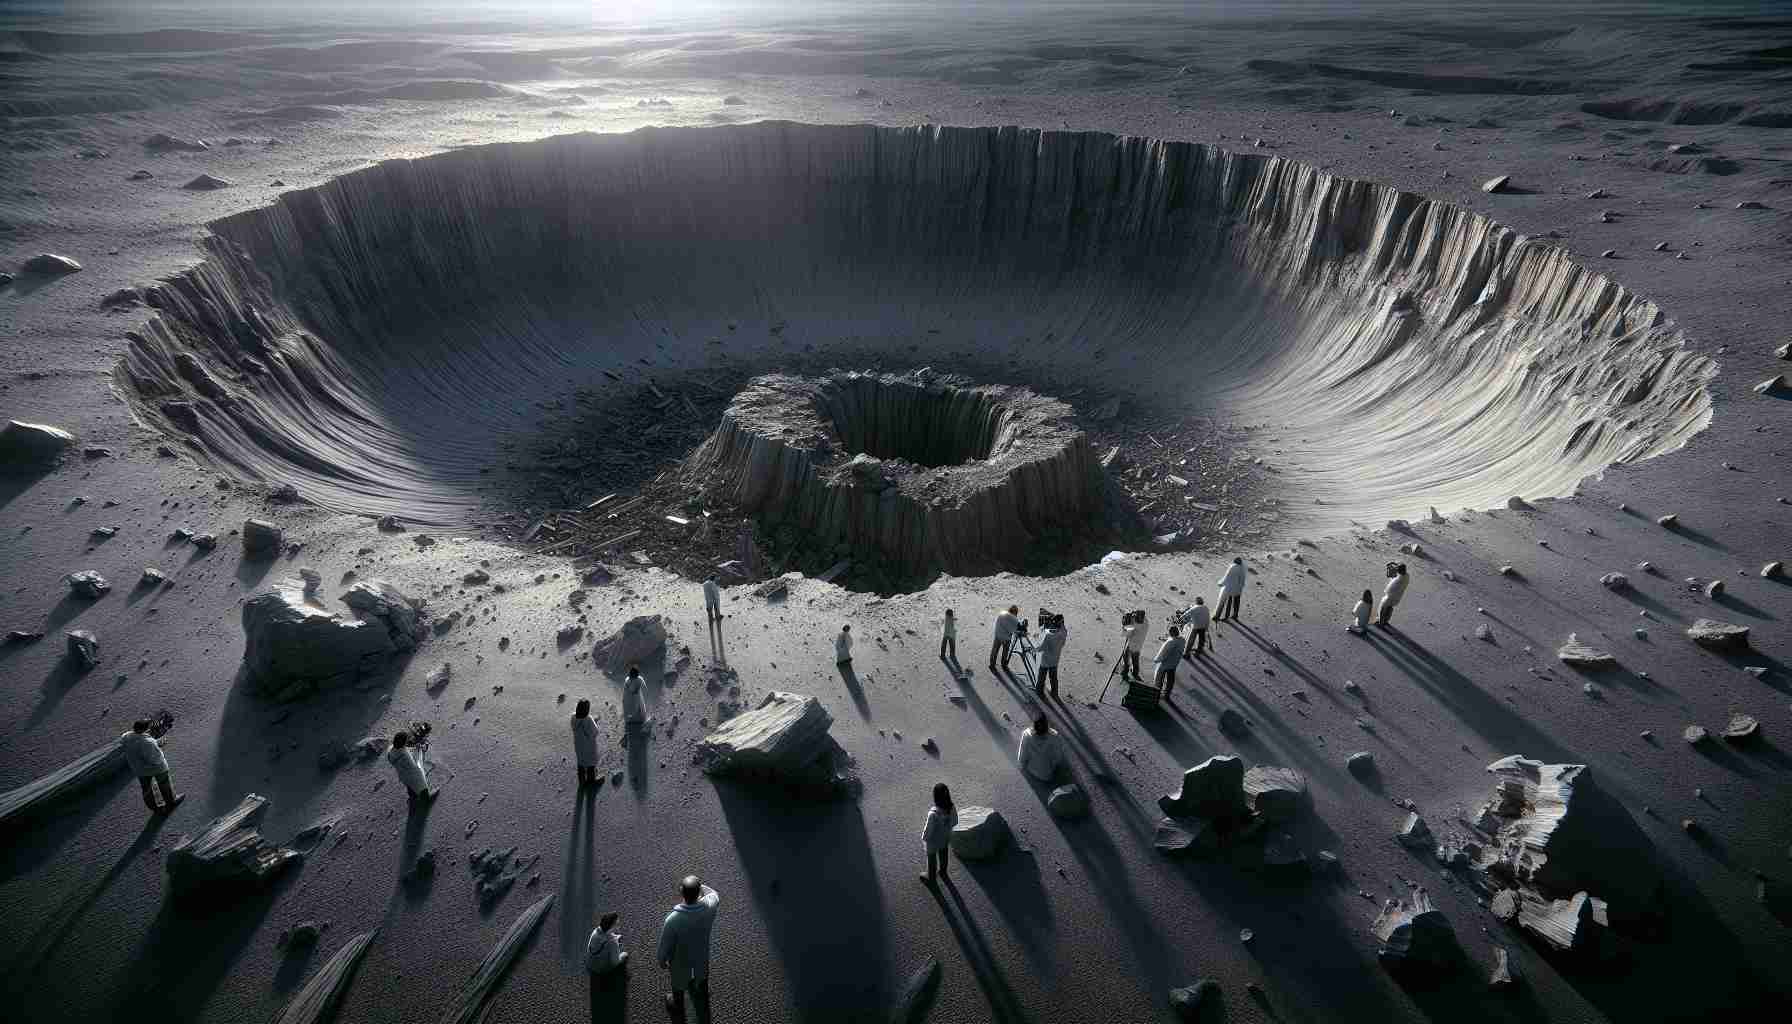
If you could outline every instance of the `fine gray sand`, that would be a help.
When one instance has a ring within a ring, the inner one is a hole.
[[[1748,7],[1524,5],[1485,14],[1405,3],[1369,12],[1272,3],[1205,17],[1169,4],[687,10],[616,24],[475,6],[402,25],[383,12],[120,8],[0,18],[0,272],[0,419],[55,425],[77,436],[57,466],[0,466],[0,628],[46,634],[0,653],[0,793],[44,777],[163,709],[180,808],[153,821],[122,774],[7,829],[0,855],[0,971],[8,1020],[271,1020],[337,951],[374,929],[335,1020],[437,1020],[523,910],[555,897],[491,1004],[491,1021],[664,1020],[652,943],[680,876],[697,871],[722,894],[712,984],[716,1021],[883,1021],[916,970],[940,960],[933,1021],[1171,1021],[1168,989],[1213,978],[1227,1021],[1653,1021],[1792,1006],[1792,931],[1760,886],[1792,882],[1792,585],[1761,570],[1792,553],[1791,391],[1760,392],[1792,337],[1792,19]],[[634,494],[708,438],[731,394],[757,374],[921,370],[1062,398],[1095,436],[1133,439],[1110,475],[1141,467],[1116,506],[1145,542],[1064,575],[944,576],[923,590],[879,594],[796,577],[779,603],[729,585],[716,641],[680,544],[661,533],[606,554],[614,580],[586,587],[582,637],[556,642],[591,558],[560,558],[527,528],[611,491]],[[1658,928],[1625,933],[1608,963],[1567,962],[1494,918],[1462,873],[1394,840],[1411,806],[1443,837],[1462,836],[1494,784],[1485,767],[1510,754],[1583,765],[1628,814],[1667,884]],[[304,567],[320,572],[328,604],[356,577],[386,579],[456,622],[359,685],[276,704],[242,678],[244,601]],[[1158,799],[1207,756],[1305,772],[1312,804],[1287,830],[1307,856],[1334,851],[1340,870],[1291,881],[1219,859],[1169,860],[1152,848]],[[818,696],[862,782],[856,799],[817,803],[702,774],[691,752],[724,711],[775,690]],[[1093,813],[1065,822],[1013,762],[1032,692],[984,669],[991,619],[1009,603],[1068,616],[1062,704],[1049,704]],[[1118,653],[1121,611],[1145,608],[1154,635],[1238,554],[1251,569],[1240,625],[1223,625],[1162,715],[1095,703]],[[268,884],[213,901],[173,895],[167,853],[253,791],[272,800],[258,827],[273,842],[334,818],[326,842]],[[1018,842],[936,895],[916,881],[930,787],[1004,814]],[[1439,980],[1402,979],[1378,964],[1372,920],[1421,885],[1451,923],[1466,962]],[[668,616],[668,659],[648,673],[652,740],[620,748],[620,682],[593,663],[591,642],[644,613]],[[320,771],[320,750],[432,720],[439,800],[412,815],[384,758]],[[604,910],[619,910],[632,978],[593,997],[583,971],[584,938]],[[1350,606],[1397,559],[1414,577],[1391,631],[1344,632]],[[580,696],[594,702],[606,782],[577,793],[566,717]],[[498,900],[478,896],[468,855],[512,847],[530,866]],[[1721,655],[1685,638],[1698,618],[1750,626],[1753,650]],[[275,521],[297,553],[245,559],[245,519]],[[1759,720],[1752,742],[1682,742],[1689,724],[1719,733],[1736,713]],[[944,609],[957,610],[962,681],[934,655]],[[1618,662],[1589,674],[1557,660],[1571,634]],[[648,461],[573,471],[566,459],[628,447]],[[89,569],[113,582],[97,601],[72,595],[62,576]],[[79,672],[62,633],[94,633],[100,663]],[[1498,945],[1524,978],[1514,990],[1487,990]],[[1192,447],[1186,468],[1152,448],[1167,423]],[[289,951],[280,936],[301,922],[328,923],[314,947]],[[851,672],[835,669],[831,638],[847,622],[857,640]],[[78,260],[78,273],[27,272],[40,252]],[[439,855],[433,882],[402,880],[423,850]],[[169,539],[178,527],[220,538],[212,551]],[[1253,726],[1238,738],[1217,728],[1229,708]],[[1163,551],[1151,534],[1195,527]]]

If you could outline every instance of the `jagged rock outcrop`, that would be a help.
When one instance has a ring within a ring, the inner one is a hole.
[[[1461,951],[1449,921],[1431,902],[1425,890],[1415,890],[1409,901],[1388,900],[1370,928],[1380,943],[1378,955],[1383,963],[1391,968],[1443,971],[1455,966],[1460,959]]]
[[[243,665],[246,680],[255,692],[280,700],[297,699],[317,690],[349,685],[367,674],[378,671],[392,655],[415,647],[428,633],[421,602],[412,600],[379,579],[358,584],[342,599],[362,616],[351,620],[314,602],[302,579],[288,578],[246,602],[242,612],[245,646]]]
[[[1219,839],[1212,823],[1206,819],[1187,817],[1165,817],[1159,821],[1155,829],[1153,840],[1154,848],[1167,856],[1202,856],[1218,851]]]
[[[593,650],[593,661],[612,674],[623,674],[631,664],[638,665],[645,671],[654,667],[662,660],[668,636],[664,617],[656,614],[633,617],[612,634],[598,641]]]
[[[735,397],[714,434],[688,461],[687,475],[773,523],[793,522],[823,541],[876,550],[908,572],[945,569],[963,575],[1021,561],[1035,537],[1046,530],[1081,529],[1101,504],[1101,474],[1093,451],[1066,404],[1017,387],[984,385],[918,371],[912,374],[841,373],[819,378],[772,375],[756,378]]]
[[[68,631],[65,635],[67,657],[79,672],[87,672],[98,666],[100,658],[100,646],[98,638],[90,630],[79,629]]]
[[[692,760],[708,774],[779,782],[801,793],[828,796],[849,794],[855,787],[851,760],[828,733],[834,719],[815,697],[776,691],[766,695],[755,709],[737,715],[719,727],[698,744]]]
[[[957,856],[967,860],[988,860],[998,855],[1010,837],[1010,829],[1000,812],[991,808],[979,806],[968,806],[958,809],[958,820],[949,838],[950,847]]]
[[[242,531],[242,541],[245,555],[252,557],[270,557],[278,553],[283,541],[283,532],[280,527],[264,520],[251,518],[245,521]]]
[[[97,571],[85,570],[67,574],[63,577],[63,581],[74,595],[86,599],[93,600],[104,596],[111,588],[109,581]]]
[[[291,862],[303,857],[297,851],[269,843],[254,826],[270,804],[266,797],[250,793],[233,810],[215,819],[197,834],[181,837],[167,854],[166,863],[170,881],[178,890],[187,891],[207,886],[264,882]]]
[[[1521,890],[1518,895],[1517,925],[1545,947],[1558,953],[1583,953],[1594,947],[1600,940],[1600,933],[1609,925],[1606,903],[1582,891],[1566,899],[1549,900]]]
[[[0,430],[0,472],[18,468],[37,468],[54,461],[74,443],[76,437],[68,431],[50,425],[10,420]]]

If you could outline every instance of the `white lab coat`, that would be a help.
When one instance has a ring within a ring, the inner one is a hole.
[[[835,637],[836,662],[844,662],[851,659],[852,639],[850,632],[843,630]]]
[[[706,608],[719,610],[721,591],[719,585],[713,580],[706,580],[703,585],[703,590]]]
[[[1189,606],[1182,616],[1186,625],[1190,630],[1209,628],[1211,619],[1211,609],[1205,604]]]
[[[1019,620],[1016,615],[1004,611],[996,618],[994,628],[994,639],[999,642],[1011,639],[1018,629]]]
[[[1041,638],[1040,647],[1040,664],[1041,668],[1058,667],[1062,649],[1067,639],[1067,629],[1050,628],[1044,631]]]
[[[158,741],[146,733],[138,733],[133,730],[122,734],[118,742],[123,749],[130,769],[138,777],[147,777],[169,771],[168,763]]]
[[[391,748],[386,758],[393,765],[400,780],[412,794],[421,794],[428,791],[426,769],[417,748],[413,746]]]
[[[1389,578],[1384,589],[1383,602],[1384,607],[1391,608],[1397,606],[1406,591],[1410,578],[1408,574],[1402,573]]]
[[[587,949],[587,963],[588,971],[593,974],[603,974],[615,969],[621,963],[620,933],[601,929],[594,929],[589,938]]]
[[[1185,648],[1185,640],[1180,636],[1170,636],[1164,641],[1154,659],[1155,663],[1160,669],[1165,668],[1174,669]]]
[[[631,676],[623,683],[623,716],[626,723],[637,723],[645,721],[646,715],[644,696],[644,679],[639,676]]]
[[[1372,610],[1370,602],[1365,600],[1359,600],[1353,610],[1355,621],[1355,628],[1360,631],[1365,630],[1369,624]]]
[[[1126,648],[1133,653],[1141,652],[1146,639],[1148,630],[1147,622],[1142,616],[1140,621],[1131,625],[1123,627],[1123,632],[1126,637]]]
[[[571,718],[571,727],[574,740],[576,764],[580,768],[596,767],[598,763],[598,732],[595,720],[589,716],[581,717],[576,715]]]
[[[719,894],[708,885],[704,885],[696,903],[680,903],[667,915],[662,927],[656,958],[661,965],[669,970],[671,987],[674,992],[683,991],[694,980],[708,977],[712,933],[719,904]]]
[[[929,809],[924,828],[923,837],[924,847],[928,853],[937,853],[947,848],[951,834],[957,823],[956,810],[944,810],[935,806]]]
[[[1237,596],[1242,595],[1246,580],[1246,568],[1241,564],[1235,563],[1230,565],[1219,581],[1219,595],[1221,599],[1230,596]]]
[[[1065,762],[1062,737],[1053,730],[1041,735],[1029,728],[1022,733],[1017,759],[1022,768],[1032,777],[1043,782],[1055,781]]]

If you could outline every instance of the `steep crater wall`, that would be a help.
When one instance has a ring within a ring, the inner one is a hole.
[[[694,373],[723,361],[775,369],[792,350],[899,355],[906,364],[946,368],[964,351],[1205,415],[1274,425],[1288,447],[1277,468],[1303,507],[1286,524],[1303,529],[1571,491],[1584,475],[1674,449],[1709,422],[1711,362],[1690,352],[1661,310],[1566,254],[1457,207],[1283,159],[1190,143],[1009,128],[821,126],[768,124],[574,135],[383,163],[211,224],[200,265],[145,292],[156,314],[133,334],[117,378],[140,415],[241,477],[295,485],[306,498],[332,509],[450,524],[476,520],[513,446],[555,429],[547,410],[584,387],[600,393],[612,374]]]

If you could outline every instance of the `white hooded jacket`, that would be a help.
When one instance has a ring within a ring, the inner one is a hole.
[[[1246,580],[1246,569],[1241,563],[1233,563],[1228,568],[1225,573],[1219,581],[1219,595],[1222,599],[1226,597],[1242,595]]]
[[[708,885],[703,885],[698,900],[693,903],[682,903],[674,907],[663,923],[656,956],[657,961],[670,972],[671,989],[680,993],[694,980],[708,978],[712,933],[720,901],[719,894]]]
[[[1406,573],[1400,573],[1388,579],[1384,590],[1383,601],[1384,606],[1389,607],[1396,606],[1402,599],[1411,578]]]

